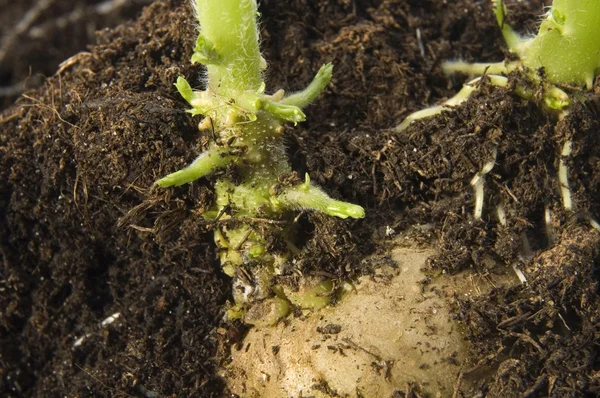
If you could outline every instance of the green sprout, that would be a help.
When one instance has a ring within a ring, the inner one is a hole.
[[[484,74],[488,79],[489,83],[495,86],[508,87],[508,74],[514,73],[518,74],[531,84],[524,85],[518,84],[514,87],[515,93],[527,100],[536,100],[537,90],[530,87],[541,88],[541,107],[547,111],[556,112],[559,119],[564,118],[574,100],[583,100],[582,89],[591,90],[595,78],[600,72],[600,0],[555,0],[545,16],[536,35],[532,37],[523,37],[518,34],[505,22],[506,10],[502,1],[492,1],[495,15],[509,50],[516,58],[497,63],[468,63],[460,61],[444,62],[442,68],[448,74],[459,72],[480,76],[466,83],[457,94],[440,105],[418,111],[410,115],[396,127],[396,132],[403,132],[415,120],[433,116],[460,104],[469,98],[472,93],[477,90]],[[568,172],[565,160],[571,153],[572,141],[566,140],[561,151],[558,174],[561,190],[563,206],[567,211],[574,210],[568,180]],[[480,219],[482,214],[484,189],[484,176],[493,169],[496,158],[496,148],[492,156],[471,181],[475,194],[474,219]],[[506,222],[503,210],[498,206],[498,218],[502,224]],[[590,219],[591,225],[596,225],[594,220]]]
[[[360,206],[333,199],[311,182],[307,173],[302,182],[293,173],[287,157],[282,135],[286,121],[296,124],[305,120],[306,116],[302,109],[308,105],[321,93],[331,80],[333,64],[324,64],[309,85],[303,91],[289,95],[280,90],[271,95],[265,94],[264,71],[267,65],[260,52],[256,0],[195,0],[193,4],[200,29],[191,60],[192,64],[200,63],[206,66],[206,87],[203,91],[194,90],[184,77],[179,77],[175,85],[180,94],[191,105],[190,114],[205,116],[198,128],[211,131],[214,137],[207,149],[188,166],[158,180],[155,184],[163,188],[186,184],[220,170],[228,169],[218,177],[215,186],[215,203],[203,216],[216,222],[215,241],[220,250],[220,259],[224,272],[234,278],[234,297],[237,305],[228,312],[231,318],[245,317],[247,323],[274,323],[288,312],[289,300],[282,290],[271,283],[272,278],[281,273],[291,254],[298,251],[293,242],[293,222],[298,211],[311,210],[342,218],[364,218],[364,209]],[[285,243],[286,250],[271,250],[270,239],[274,235]]]

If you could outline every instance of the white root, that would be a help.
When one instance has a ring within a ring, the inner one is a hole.
[[[416,36],[417,42],[420,52],[421,56],[424,58],[426,54],[425,52],[425,48],[423,43],[422,38],[421,32],[419,28],[417,28],[416,31]]]
[[[500,224],[500,225],[505,226],[507,225],[507,221],[506,216],[504,209],[502,205],[498,205],[496,209],[497,213],[498,221]]]
[[[568,140],[564,143],[559,164],[558,175],[561,189],[561,193],[563,202],[564,209],[568,211],[572,211],[573,207],[571,195],[571,191],[569,186],[568,177],[568,168],[565,159],[571,155],[572,149],[572,140]]]
[[[471,182],[472,187],[473,186],[475,198],[474,213],[474,219],[477,220],[481,219],[483,207],[484,195],[484,180],[477,175]]]
[[[464,84],[461,90],[454,96],[443,102],[442,105],[438,105],[415,112],[409,115],[395,128],[395,132],[399,133],[407,129],[410,124],[414,121],[434,116],[440,114],[444,111],[451,110],[453,107],[461,104],[469,98],[471,94],[479,88],[479,83],[483,77],[478,77]],[[508,84],[508,80],[505,76],[495,75],[488,75],[491,84],[500,87],[506,87]]]
[[[522,284],[526,284],[527,282],[527,280],[523,272],[514,264],[513,263],[512,268],[513,270],[517,276],[517,277],[521,283]]]
[[[472,76],[475,75],[485,75],[483,74],[496,75],[506,74],[509,70],[505,62],[504,61],[496,63],[470,63],[458,60],[456,61],[447,61],[442,63],[442,69],[446,75],[457,73],[464,73]]]
[[[105,327],[111,324],[117,320],[121,315],[121,313],[120,312],[116,312],[105,319],[101,322],[101,327]]]
[[[556,234],[554,233],[554,229],[552,225],[552,216],[551,211],[548,205],[546,205],[545,208],[544,215],[545,229],[547,237],[549,244],[553,244],[556,240]]]
[[[533,256],[533,254],[529,242],[529,240],[525,232],[521,232],[521,253],[520,257],[523,262],[528,262]],[[525,275],[513,262],[512,268],[520,282],[524,284],[528,283]]]
[[[597,220],[590,216],[589,219],[590,225],[596,230],[600,231],[600,224]]]
[[[494,167],[497,155],[497,147],[494,147],[492,153],[492,159],[483,165],[482,169],[474,176],[470,183],[473,187],[475,196],[474,217],[477,220],[481,219],[483,207],[484,197],[484,176],[490,172]]]

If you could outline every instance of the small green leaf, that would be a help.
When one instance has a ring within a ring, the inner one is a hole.
[[[189,103],[191,103],[191,102],[194,97],[193,91],[190,85],[184,77],[180,76],[179,76],[175,85],[178,91],[183,98]]]
[[[553,20],[559,25],[564,25],[565,21],[566,23],[566,18],[565,14],[556,9],[553,8],[551,12]]]
[[[295,123],[302,122],[306,120],[306,116],[299,107],[293,105],[289,105],[269,100],[265,100],[262,107],[264,111],[269,113],[274,116],[280,119]]]
[[[191,63],[193,64],[200,63],[206,65],[212,64],[213,65],[219,64],[221,60],[219,55],[215,48],[213,43],[211,42],[201,34],[197,38],[195,49],[194,47],[194,53],[191,58]]]

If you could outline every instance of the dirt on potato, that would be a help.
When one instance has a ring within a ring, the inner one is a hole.
[[[502,61],[505,47],[489,3],[476,1],[350,0],[281,1],[265,0],[260,2],[262,45],[268,65],[267,88],[295,91],[305,86],[323,62],[335,63],[333,82],[307,111],[307,122],[286,130],[289,158],[300,176],[306,172],[331,195],[367,207],[367,218],[350,222],[307,213],[299,217],[301,253],[296,265],[298,271],[350,279],[369,273],[375,264],[361,260],[368,254],[385,259],[391,245],[390,232],[409,231],[412,239],[435,242],[440,252],[427,263],[430,277],[467,270],[478,275],[503,273],[514,267],[524,272],[528,284],[496,288],[483,297],[458,297],[454,317],[465,326],[471,351],[464,363],[456,363],[455,396],[595,396],[600,394],[600,292],[598,288],[600,233],[592,224],[600,214],[600,82],[562,121],[504,88],[491,87],[484,78],[479,91],[463,105],[431,119],[415,122],[401,134],[392,129],[412,112],[454,95],[467,76],[445,77],[439,65],[442,60]],[[172,83],[182,74],[195,87],[202,87],[202,70],[189,64],[196,33],[191,7],[183,0],[154,1],[137,20],[97,33],[97,44],[73,58],[38,89],[28,92],[0,114],[0,394],[8,397],[228,396],[217,370],[244,335],[245,326],[224,321],[225,304],[232,299],[230,281],[220,270],[210,224],[201,216],[211,203],[213,176],[179,188],[163,190],[151,187],[156,179],[192,161],[211,138],[202,135]],[[543,9],[542,1],[508,2],[509,22],[521,31],[532,31]],[[563,210],[557,175],[563,143],[570,138],[574,148],[567,161],[575,211]],[[474,220],[471,180],[497,150],[495,166],[486,176],[483,220]],[[395,396],[419,396],[417,384],[396,391]],[[496,207],[505,209],[506,226],[497,221]],[[466,377],[477,380],[471,388],[459,388]]]

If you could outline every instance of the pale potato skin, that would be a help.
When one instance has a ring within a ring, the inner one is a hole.
[[[242,397],[298,397],[302,396],[329,397],[333,395],[322,388],[314,388],[321,383],[340,396],[390,397],[394,391],[406,389],[407,383],[418,382],[424,391],[437,396],[451,396],[460,371],[468,352],[468,343],[459,324],[451,317],[449,302],[456,294],[468,294],[469,284],[467,275],[458,278],[444,276],[425,286],[420,282],[426,277],[420,270],[434,250],[414,247],[398,247],[392,251],[397,268],[387,266],[378,270],[375,277],[363,277],[355,284],[356,290],[349,293],[336,305],[300,318],[293,318],[274,327],[253,328],[242,343],[241,349],[232,351],[232,362],[221,372],[231,391]],[[463,386],[469,382],[462,380]]]

